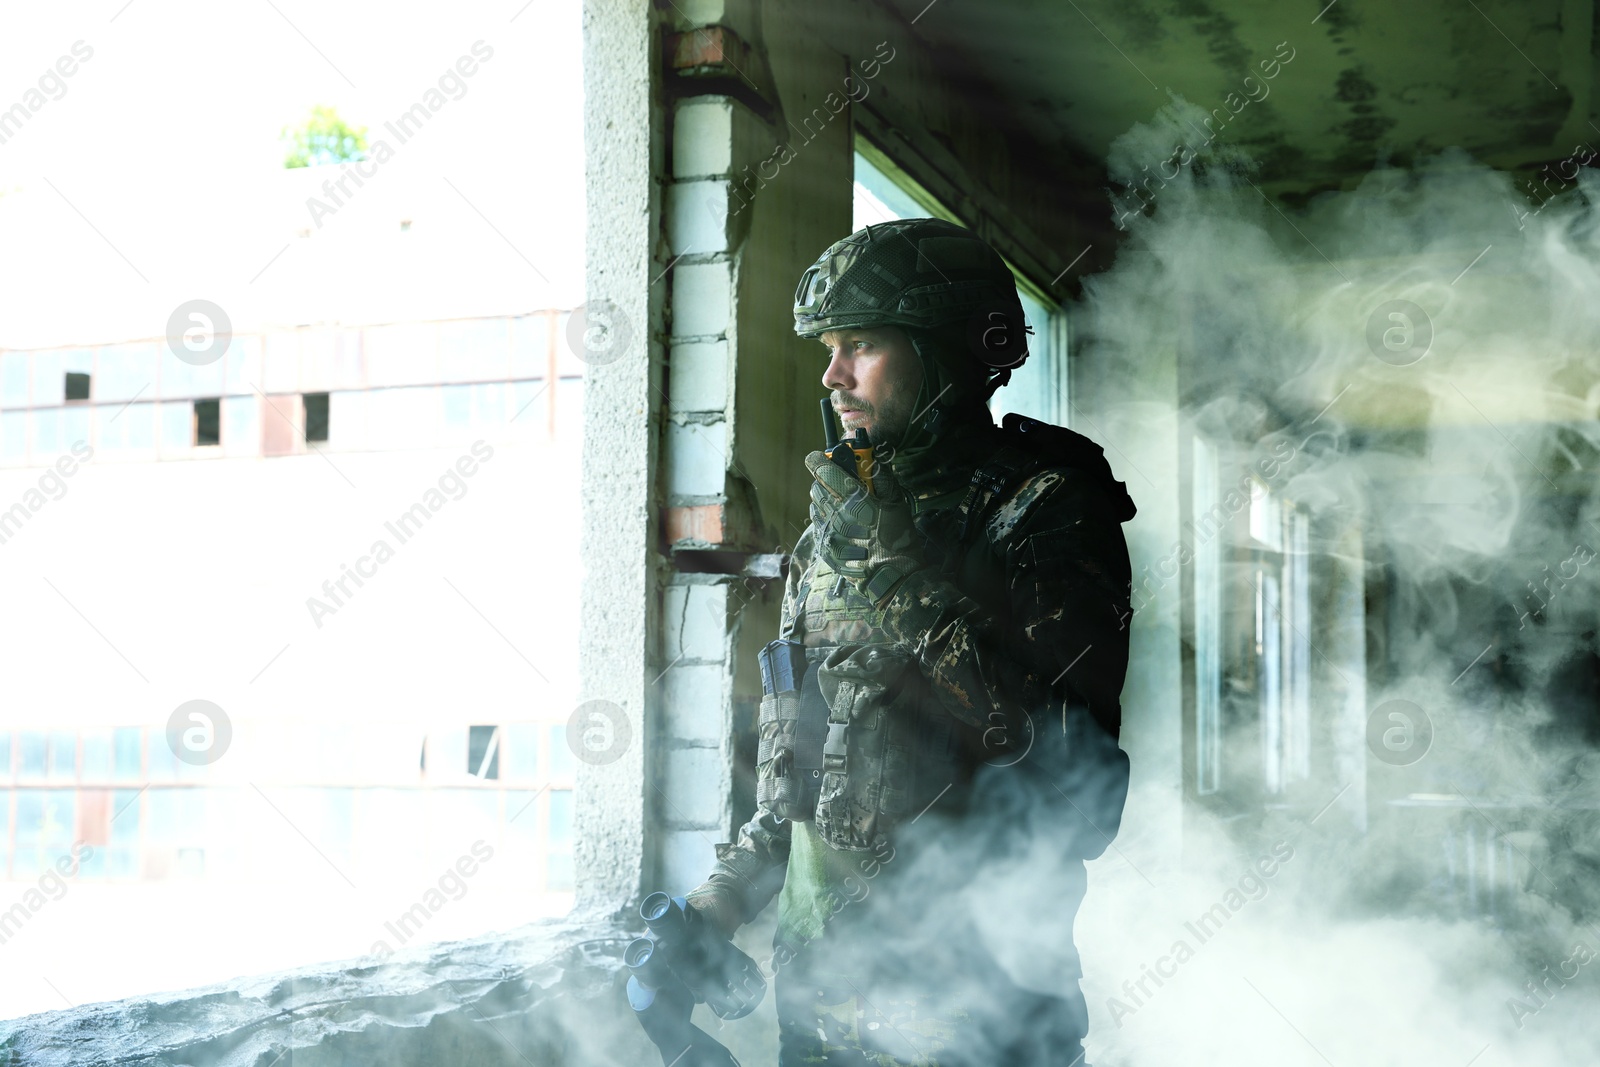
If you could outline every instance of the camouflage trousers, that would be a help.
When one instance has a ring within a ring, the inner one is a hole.
[[[939,1006],[926,997],[866,995],[853,988],[824,985],[780,973],[774,984],[779,1024],[779,1067],[1057,1067],[1086,1067],[1081,1041],[1087,1023],[1087,1009],[1074,981],[1068,997],[1045,996],[1011,987],[1002,1032],[995,1034],[993,1026],[980,1026],[967,1011],[957,1007]]]

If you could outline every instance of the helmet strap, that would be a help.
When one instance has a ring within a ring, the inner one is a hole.
[[[1008,384],[1011,377],[1011,368],[1004,368],[997,371],[985,387],[984,398],[986,403],[998,389]]]

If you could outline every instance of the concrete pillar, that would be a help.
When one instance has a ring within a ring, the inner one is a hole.
[[[648,0],[586,0],[584,15],[585,133],[587,148],[587,310],[608,336],[598,343],[586,369],[582,507],[582,563],[584,574],[580,631],[581,697],[613,702],[626,724],[627,743],[579,761],[575,802],[575,874],[578,909],[616,910],[637,899],[644,873],[644,759],[655,729],[656,692],[650,684],[658,651],[651,640],[660,633],[654,506],[663,354],[661,348],[662,291],[651,283],[659,273],[661,109],[658,104],[655,8]]]

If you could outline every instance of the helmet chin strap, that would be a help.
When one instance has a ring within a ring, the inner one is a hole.
[[[893,442],[897,474],[920,465],[923,458],[949,429],[970,415],[974,420],[987,411],[985,400],[999,385],[985,389],[981,397],[961,388],[961,384],[941,357],[936,340],[922,331],[907,330],[923,371],[912,420],[898,442]]]

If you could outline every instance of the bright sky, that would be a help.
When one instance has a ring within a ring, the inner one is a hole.
[[[584,221],[579,4],[567,0],[466,0],[456,3],[311,3],[306,0],[96,0],[79,4],[12,4],[0,10],[0,116],[17,104],[37,107],[16,130],[14,115],[0,135],[0,347],[28,347],[160,336],[170,309],[193,297],[214,300],[229,313],[236,331],[268,323],[433,317],[573,306],[582,300]],[[394,156],[317,227],[305,202],[337,168],[285,171],[279,133],[318,104],[332,105],[349,122],[390,143]],[[422,130],[403,144],[384,128],[433,89],[480,40],[493,55],[448,90]],[[81,42],[75,73],[54,83],[53,68]]]

